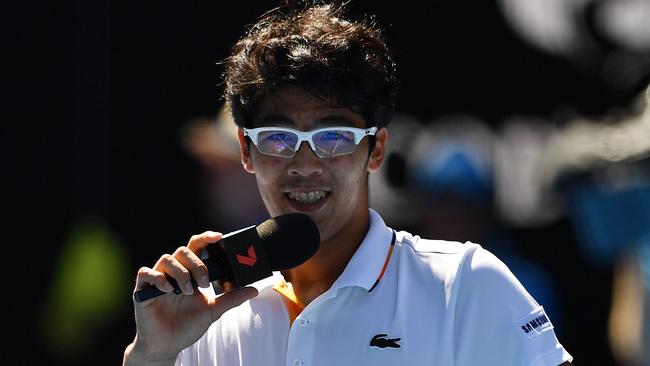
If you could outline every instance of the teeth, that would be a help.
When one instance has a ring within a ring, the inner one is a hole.
[[[328,193],[325,191],[319,190],[321,191],[303,192],[289,192],[288,197],[301,203],[310,204],[314,203],[318,201],[324,197]]]

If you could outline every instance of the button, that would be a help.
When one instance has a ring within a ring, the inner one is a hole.
[[[310,323],[311,322],[307,319],[302,318],[300,319],[299,320],[299,325],[304,327],[305,326],[309,325]]]
[[[295,359],[293,362],[293,366],[302,366],[303,364],[301,360],[299,359]]]

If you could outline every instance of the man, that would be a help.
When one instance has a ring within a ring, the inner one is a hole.
[[[161,257],[152,269],[143,267],[137,274],[136,289],[151,283],[167,293],[173,291],[164,274],[175,278],[184,295],[167,294],[135,305],[137,335],[125,352],[124,365],[372,365],[557,365],[572,359],[558,342],[543,309],[531,298],[502,263],[478,245],[426,240],[387,228],[379,214],[369,209],[367,176],[382,166],[388,137],[387,128],[397,84],[395,66],[378,31],[369,25],[345,20],[341,9],[331,5],[278,9],[264,16],[235,47],[226,64],[226,99],[237,125],[243,169],[254,174],[265,205],[271,217],[295,211],[309,215],[319,227],[321,242],[317,253],[303,264],[247,287],[216,297],[209,289],[206,268],[198,256],[202,249],[220,239],[222,234],[209,231],[192,237],[187,245]],[[195,278],[202,290],[193,290],[189,278]]]

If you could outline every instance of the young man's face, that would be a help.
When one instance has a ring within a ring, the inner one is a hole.
[[[243,167],[249,172],[255,174],[261,196],[271,216],[297,212],[309,215],[318,225],[322,241],[326,241],[334,237],[348,225],[364,222],[368,215],[367,173],[378,170],[384,158],[384,148],[387,137],[387,129],[381,129],[377,132],[375,147],[369,158],[369,138],[365,136],[351,154],[336,156],[328,158],[319,158],[305,141],[291,159],[263,154],[251,143],[250,149],[240,128],[239,135]],[[332,106],[331,100],[322,100],[308,94],[296,87],[286,87],[264,99],[255,118],[255,127],[265,127],[274,126],[287,127],[302,131],[309,131],[317,128],[339,126],[367,128],[364,118],[359,114],[348,109]]]

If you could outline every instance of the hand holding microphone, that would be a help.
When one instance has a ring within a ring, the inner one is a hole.
[[[252,226],[223,236],[217,244],[207,247],[206,250],[208,257],[202,260],[208,271],[209,282],[224,281],[227,285],[225,289],[239,288],[272,275],[271,271],[279,271],[288,269],[298,266],[314,255],[318,247],[320,240],[318,229],[309,216],[301,214],[288,214],[267,220],[258,226]],[[141,302],[169,292],[169,288],[162,290],[154,285],[147,285],[133,293],[136,302]],[[168,282],[172,285],[174,293],[179,294],[183,292],[174,278],[166,275]],[[193,289],[199,285],[192,276],[189,281]],[[185,287],[189,286],[185,281]]]
[[[225,235],[209,232],[193,236],[187,246],[180,247],[172,255],[164,254],[152,268],[141,267],[137,277],[134,298],[137,332],[134,342],[126,349],[125,364],[137,364],[146,360],[168,361],[171,365],[179,352],[194,343],[206,332],[208,327],[226,311],[257,295],[255,288],[243,287],[256,281],[272,275],[271,271],[286,270],[300,265],[315,254],[320,243],[318,228],[309,216],[301,214],[286,214],[267,220],[260,224]],[[215,298],[194,290],[197,286],[208,287],[213,280],[226,284],[226,293]],[[161,296],[172,292],[177,294]]]

